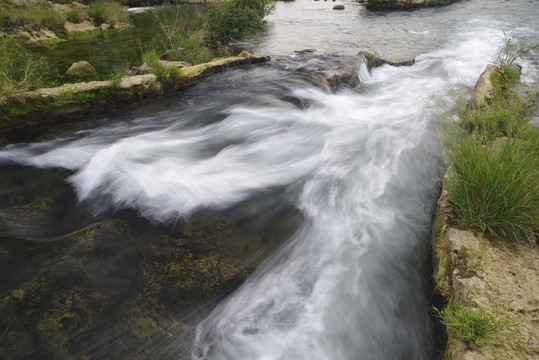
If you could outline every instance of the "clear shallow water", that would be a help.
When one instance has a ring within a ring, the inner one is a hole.
[[[268,20],[268,32],[244,46],[274,56],[274,61],[260,66],[232,70],[215,76],[189,91],[118,112],[67,131],[64,136],[48,141],[10,145],[0,150],[1,176],[22,179],[50,176],[62,184],[73,208],[62,229],[51,231],[52,218],[45,225],[15,226],[13,208],[3,207],[1,229],[4,238],[52,242],[66,237],[73,229],[93,221],[119,217],[131,225],[130,236],[119,231],[120,246],[144,242],[132,235],[146,232],[149,244],[178,227],[189,229],[201,215],[217,212],[234,221],[244,232],[265,233],[271,243],[253,264],[272,253],[248,279],[210,312],[203,302],[186,301],[182,288],[169,294],[167,305],[179,303],[167,313],[178,316],[191,330],[169,325],[168,334],[153,333],[149,352],[168,358],[219,359],[428,359],[431,355],[430,327],[425,293],[428,276],[425,270],[428,248],[427,236],[437,194],[440,162],[436,130],[440,121],[424,106],[435,97],[445,98],[448,85],[461,83],[471,88],[486,65],[495,57],[502,29],[530,47],[539,31],[535,22],[536,4],[522,1],[500,2],[466,1],[444,8],[405,12],[370,13],[349,2],[344,12],[330,10],[334,3],[298,1],[279,4]],[[121,358],[116,337],[133,346],[135,355],[140,345],[124,327],[134,324],[117,315],[108,322],[96,322],[88,341],[81,340],[71,352],[101,358]],[[334,68],[341,64],[357,66],[362,84],[359,90],[342,89],[335,95],[294,74],[294,70],[304,66],[313,69]],[[363,48],[362,43],[388,57],[416,56],[417,63],[411,67],[375,69],[370,75],[354,54]],[[537,57],[529,50],[522,61],[527,83],[537,78]],[[138,249],[152,256],[129,257],[133,267],[144,269],[157,258],[151,244]],[[98,292],[100,282],[115,278],[97,272],[95,284],[84,285]],[[278,235],[267,235],[289,219],[295,219]],[[313,47],[317,52],[307,55],[290,55],[293,51]],[[150,297],[153,288],[147,285],[138,298]],[[223,243],[232,243],[243,234],[226,237]],[[29,257],[34,263],[54,267],[45,261]],[[221,297],[242,281],[220,291]],[[121,283],[125,292],[136,285]],[[1,268],[13,278],[7,264]],[[167,253],[176,248],[164,244]],[[122,305],[120,294],[112,298]],[[337,15],[348,20],[336,22]]]

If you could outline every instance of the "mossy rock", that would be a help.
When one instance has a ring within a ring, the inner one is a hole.
[[[70,345],[80,340],[84,332],[92,328],[109,305],[105,296],[89,289],[77,288],[65,288],[57,279],[37,278],[22,284],[18,287],[2,295],[0,302],[0,326],[3,330],[3,334],[0,338],[0,353],[7,355],[6,359],[16,359],[27,357],[54,358],[54,354],[59,354],[69,351]]]
[[[224,292],[241,284],[254,269],[251,265],[241,260],[260,249],[264,245],[259,238],[246,236],[227,218],[218,216],[192,226],[177,235],[164,235],[155,240],[148,248],[141,266],[141,280],[144,284],[144,297],[155,297],[162,303],[180,310],[185,306],[218,296]]]

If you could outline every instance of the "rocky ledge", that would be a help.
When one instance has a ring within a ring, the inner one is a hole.
[[[133,103],[145,98],[155,97],[190,87],[196,84],[209,75],[223,71],[229,67],[269,61],[269,57],[244,51],[237,56],[230,57],[188,67],[184,63],[160,61],[166,67],[175,68],[175,76],[165,78],[159,77],[152,73],[132,76],[126,76],[117,81],[96,81],[68,84],[53,88],[44,88],[29,92],[0,95],[0,133],[5,133],[10,131],[45,123],[49,123],[90,114],[100,113],[123,104]]]
[[[524,240],[519,243],[505,243],[500,240],[492,242],[473,231],[456,227],[455,214],[448,200],[447,192],[444,185],[437,207],[431,237],[433,273],[433,285],[431,289],[431,299],[436,299],[437,306],[445,304],[456,304],[469,305],[477,311],[483,311],[490,314],[497,313],[513,325],[509,331],[492,340],[492,345],[472,345],[458,338],[453,334],[436,334],[437,339],[448,339],[439,346],[437,359],[452,360],[514,360],[539,359],[539,248],[536,243]],[[476,109],[487,106],[485,100],[490,98],[490,91],[493,87],[490,81],[490,76],[499,69],[493,65],[489,65],[476,84],[474,92],[468,104],[468,109]],[[444,177],[451,177],[451,166]]]

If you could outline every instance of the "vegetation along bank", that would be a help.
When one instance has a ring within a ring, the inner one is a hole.
[[[539,250],[537,241],[539,214],[539,129],[531,124],[529,120],[538,114],[538,93],[530,93],[523,99],[515,90],[519,82],[520,69],[513,65],[518,56],[518,48],[507,39],[506,45],[500,52],[497,66],[489,65],[479,79],[469,102],[457,101],[458,118],[443,135],[448,170],[443,180],[443,190],[438,203],[431,238],[434,282],[433,309],[435,316],[445,326],[446,336],[439,336],[439,351],[437,355],[439,359],[530,359],[539,357],[539,270]]]

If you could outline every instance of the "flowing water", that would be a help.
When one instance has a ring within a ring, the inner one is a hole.
[[[41,141],[14,144],[0,149],[2,204],[0,215],[2,290],[5,311],[14,312],[25,293],[38,293],[36,282],[65,294],[46,303],[53,309],[83,291],[96,308],[87,327],[79,325],[69,339],[47,339],[43,332],[58,323],[75,330],[69,319],[85,318],[75,309],[54,319],[36,314],[34,330],[21,330],[9,322],[0,343],[14,333],[39,339],[30,358],[63,358],[84,355],[93,358],[292,359],[430,359],[432,352],[429,306],[426,299],[428,236],[439,185],[441,162],[437,131],[441,121],[427,106],[434,99],[447,99],[450,85],[469,91],[486,65],[495,57],[504,32],[528,48],[537,44],[539,7],[537,1],[465,1],[441,8],[401,12],[368,12],[358,4],[346,2],[345,11],[332,11],[333,3],[302,1],[279,3],[268,19],[268,31],[242,46],[274,57],[270,63],[226,71],[185,92],[74,125],[57,136],[41,135]],[[335,94],[295,69],[333,69],[344,64],[357,67],[361,83],[360,89],[341,88]],[[380,67],[369,72],[355,53],[366,48],[388,57],[416,57],[416,64],[410,67]],[[523,81],[532,85],[538,77],[537,49],[523,53]],[[93,235],[77,241],[73,235],[96,230],[108,230],[105,243]],[[216,279],[224,279],[217,290],[205,291]],[[160,264],[165,264],[164,280],[155,275]],[[47,341],[63,345],[54,351]],[[199,242],[211,240],[213,249]],[[214,254],[226,254],[213,262]]]

